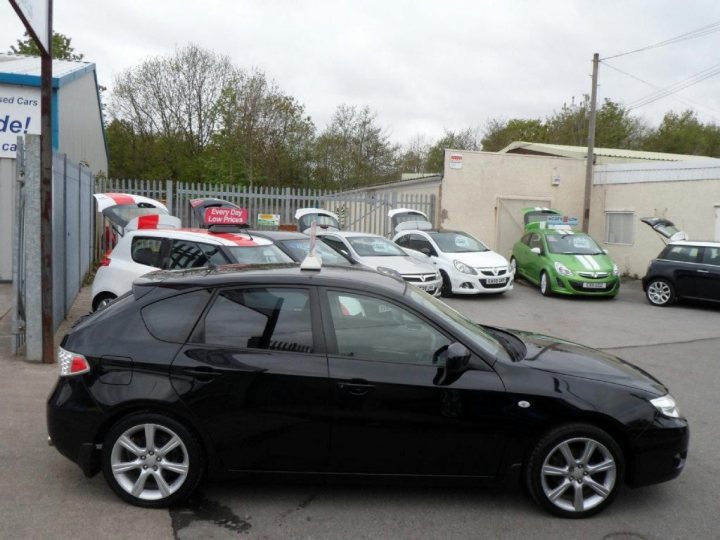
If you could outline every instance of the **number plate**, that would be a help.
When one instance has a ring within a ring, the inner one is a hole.
[[[587,283],[583,283],[583,288],[590,289],[605,289],[607,285],[606,283],[585,282]]]
[[[416,286],[422,290],[425,291],[430,292],[434,292],[436,287],[434,286],[436,285],[422,284],[417,284]]]
[[[503,277],[495,277],[491,278],[487,278],[484,280],[486,284],[503,284],[505,283],[507,278]]]

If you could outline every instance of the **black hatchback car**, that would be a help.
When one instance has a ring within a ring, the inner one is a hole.
[[[690,299],[720,302],[720,242],[701,242],[679,241],[668,244],[650,264],[642,282],[647,299],[653,306],[668,306],[677,299]]]
[[[292,266],[238,269],[234,267],[155,273],[139,280],[128,294],[80,322],[63,340],[58,355],[60,377],[47,403],[48,430],[54,446],[90,476],[102,471],[110,487],[125,501],[148,508],[172,504],[188,496],[205,476],[211,479],[246,473],[388,477],[407,476],[496,482],[520,477],[540,506],[562,517],[587,517],[609,505],[622,483],[637,487],[678,477],[686,460],[690,431],[666,387],[642,370],[618,358],[569,342],[540,335],[477,325],[443,303],[399,279],[369,271],[337,267],[311,271]]]

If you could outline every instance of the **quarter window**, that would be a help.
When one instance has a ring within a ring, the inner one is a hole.
[[[237,348],[264,349],[313,353],[313,342],[309,293],[304,289],[264,288],[245,288],[243,289],[228,289],[220,291],[201,324],[193,337],[194,342]]]
[[[634,245],[634,212],[606,212],[606,243],[612,244]]]
[[[184,343],[209,299],[210,295],[208,290],[202,290],[176,296],[150,304],[142,309],[141,315],[149,332],[158,339],[175,343]]]
[[[451,341],[419,317],[394,304],[378,298],[346,292],[328,291],[328,297],[338,354],[362,359],[400,363],[425,364],[432,365],[434,353]]]
[[[138,236],[133,238],[131,246],[131,256],[133,261],[140,264],[157,268],[161,267],[160,255],[163,238],[147,237],[142,237]]]

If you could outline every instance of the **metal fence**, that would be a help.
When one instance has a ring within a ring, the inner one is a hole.
[[[407,207],[423,211],[432,220],[435,215],[435,194],[414,194],[398,192],[387,192],[380,194],[357,192],[337,192],[307,189],[235,186],[222,184],[186,183],[167,181],[150,181],[103,179],[96,182],[96,193],[120,192],[146,196],[165,202],[171,214],[181,218],[184,227],[196,225],[189,201],[195,198],[221,198],[247,209],[250,226],[254,228],[267,228],[258,223],[258,214],[273,214],[279,216],[280,224],[295,224],[294,214],[297,209],[307,207],[317,207],[337,213],[343,229],[379,234],[387,237],[391,232],[387,211],[394,208]]]
[[[94,210],[92,197],[95,179],[88,169],[71,162],[62,154],[53,154],[53,211],[52,216],[53,238],[52,252],[53,258],[53,328],[57,328],[64,319],[78,294],[91,264],[93,252],[93,242]],[[18,353],[24,342],[27,360],[42,360],[41,302],[40,297],[40,212],[39,189],[40,172],[39,151],[39,136],[27,136],[25,146],[21,145],[17,157],[16,224],[14,246],[13,282],[15,290],[14,299],[13,330],[16,335],[14,352]]]

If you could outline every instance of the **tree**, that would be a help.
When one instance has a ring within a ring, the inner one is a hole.
[[[171,177],[178,180],[193,181],[203,180],[202,156],[220,125],[220,112],[223,100],[227,99],[228,89],[238,77],[238,73],[228,58],[200,48],[192,44],[176,50],[172,56],[152,58],[116,77],[112,99],[109,109],[113,119],[121,121],[128,135],[142,143],[153,139],[158,152],[157,158],[163,161],[166,169]],[[147,169],[153,168],[157,164],[148,164]]]
[[[483,137],[481,141],[483,151],[496,152],[504,148],[513,142],[517,141],[540,142],[547,142],[548,134],[547,126],[540,119],[512,119],[508,121],[494,119],[489,121],[485,128]]]
[[[681,113],[671,112],[666,113],[659,127],[649,133],[643,144],[643,150],[714,157],[720,157],[720,129],[714,124],[703,125],[697,118],[696,113],[689,109]]]
[[[84,58],[84,54],[75,53],[74,49],[71,44],[71,39],[60,33],[53,32],[52,45],[52,57],[55,59],[76,61],[80,61]],[[10,46],[9,54],[14,54],[34,56],[41,56],[40,50],[33,39],[29,35],[26,31],[23,40],[18,39],[15,46]]]
[[[465,150],[480,150],[480,145],[478,132],[478,128],[467,128],[457,132],[450,131],[446,129],[444,136],[440,139],[429,149],[425,169],[426,171],[434,173],[442,173],[444,166],[444,149]]]
[[[220,107],[221,128],[215,138],[213,146],[222,153],[236,155],[243,161],[240,169],[234,164],[237,179],[244,180],[251,184],[266,184],[288,186],[303,186],[310,182],[310,166],[315,128],[310,117],[305,115],[304,106],[280,90],[275,83],[268,81],[264,73],[256,71],[248,75],[242,72],[228,89]]]
[[[421,134],[417,134],[405,145],[398,159],[397,168],[401,173],[426,173],[425,167],[427,162],[427,157],[430,149],[430,145],[427,141],[425,135]]]
[[[396,175],[396,156],[399,148],[390,142],[387,132],[376,123],[376,114],[371,112],[367,106],[360,108],[344,104],[337,107],[331,122],[317,139],[315,144],[313,176],[316,182],[323,187],[342,190],[389,181]]]

